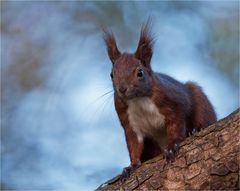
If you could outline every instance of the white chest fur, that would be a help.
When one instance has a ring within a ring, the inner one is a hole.
[[[139,141],[142,142],[144,137],[149,136],[153,138],[158,142],[162,141],[158,139],[161,139],[162,135],[161,135],[165,128],[163,128],[165,121],[165,116],[161,114],[156,106],[149,97],[142,97],[140,98],[136,98],[128,101],[128,110],[127,110],[129,122],[131,126],[137,135]]]

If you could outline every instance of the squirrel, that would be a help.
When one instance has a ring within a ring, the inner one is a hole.
[[[109,57],[112,63],[112,71],[110,74],[112,81],[114,92],[114,98],[115,108],[124,131],[131,162],[130,166],[125,168],[122,173],[123,182],[137,168],[144,162],[162,153],[165,157],[167,161],[173,161],[179,149],[179,144],[188,136],[216,122],[216,115],[212,105],[202,90],[200,86],[192,82],[182,83],[165,74],[154,72],[151,68],[151,61],[153,50],[154,39],[151,32],[151,27],[148,21],[141,29],[139,42],[136,50],[134,54],[120,52],[117,46],[113,32],[107,29],[103,29],[103,36]]]

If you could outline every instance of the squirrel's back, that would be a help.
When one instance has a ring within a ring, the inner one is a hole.
[[[217,118],[213,107],[206,95],[202,90],[202,88],[195,83],[192,82],[182,83],[169,76],[165,74],[159,73],[155,73],[159,82],[159,86],[161,86],[160,88],[164,89],[165,94],[174,102],[176,102],[181,107],[185,107],[185,111],[187,118],[187,125],[186,131],[187,135],[190,132],[195,131],[199,131],[199,130],[208,126],[216,122]]]

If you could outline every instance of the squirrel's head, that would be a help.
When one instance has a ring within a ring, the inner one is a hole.
[[[130,99],[138,97],[148,96],[151,92],[151,85],[152,87],[151,78],[152,72],[150,64],[151,59],[153,51],[153,38],[151,35],[149,27],[150,22],[146,22],[148,23],[144,27],[143,25],[140,35],[140,37],[137,49],[134,54],[125,53],[121,53],[118,49],[113,33],[107,30],[104,30],[104,39],[107,47],[108,55],[112,63],[112,71],[110,75],[111,76],[115,93],[120,97],[124,99]]]

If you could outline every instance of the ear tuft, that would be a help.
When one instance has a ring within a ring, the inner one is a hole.
[[[139,59],[146,67],[150,67],[150,63],[153,52],[153,49],[154,39],[151,32],[151,19],[148,19],[147,23],[144,25],[143,25],[141,30],[140,37],[137,49],[135,53],[135,57]]]
[[[113,65],[115,61],[121,54],[117,47],[117,46],[113,32],[108,30],[109,29],[104,28],[102,29],[103,33],[103,38],[105,42],[107,48],[108,54],[109,57],[112,63]]]

